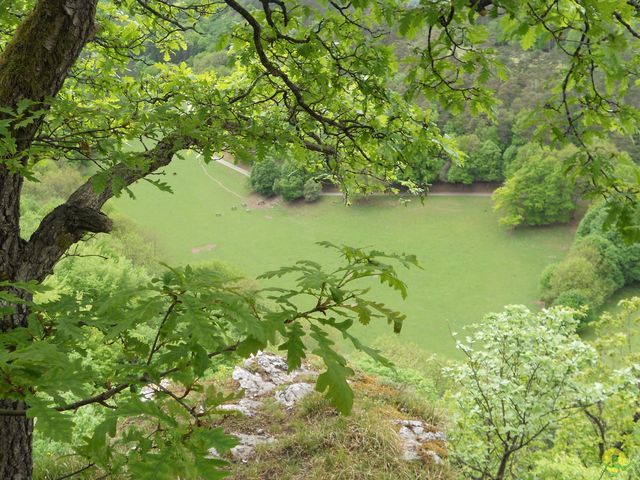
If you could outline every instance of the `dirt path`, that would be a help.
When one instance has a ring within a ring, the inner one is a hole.
[[[198,156],[198,160],[202,170],[207,177],[229,193],[230,193],[240,199],[244,199],[245,197],[241,195],[227,187],[221,182],[214,177],[208,172],[201,156]],[[226,162],[222,164],[229,163],[222,160],[217,160],[220,162]],[[247,174],[248,177],[248,171]]]
[[[250,177],[250,171],[247,170],[226,160],[223,158],[217,158],[216,161],[217,162],[243,175],[247,177]]]

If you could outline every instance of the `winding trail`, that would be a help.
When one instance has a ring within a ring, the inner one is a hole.
[[[230,193],[240,199],[246,198],[232,190],[226,186],[221,182],[210,174],[206,168],[206,166],[203,161],[202,157],[198,154],[198,160],[202,170],[207,177],[229,193]],[[226,166],[231,167],[236,167],[232,169],[239,171],[248,177],[249,173],[230,163],[223,160],[216,160]]]

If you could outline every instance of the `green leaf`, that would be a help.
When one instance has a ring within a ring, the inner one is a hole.
[[[72,437],[74,423],[71,414],[59,412],[52,408],[47,403],[40,399],[32,396],[28,401],[29,405],[27,412],[27,417],[37,419],[38,429],[43,432],[46,437],[62,442],[66,442]]]
[[[287,360],[289,371],[291,371],[301,367],[302,361],[305,357],[305,346],[302,340],[305,335],[305,333],[302,327],[299,323],[293,323],[287,327],[287,339],[284,343],[280,345],[279,350],[283,350],[287,352]]]
[[[320,392],[325,392],[326,396],[337,410],[344,415],[350,414],[352,409],[354,394],[347,382],[347,378],[354,374],[353,370],[337,362],[331,361],[326,362],[327,370],[319,375],[316,385],[316,390]]]
[[[520,45],[523,50],[529,50],[534,44],[537,38],[538,34],[537,28],[531,26],[522,37],[520,41]]]

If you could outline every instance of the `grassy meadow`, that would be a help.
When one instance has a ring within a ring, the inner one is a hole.
[[[175,160],[166,171],[163,180],[171,185],[174,193],[166,193],[147,183],[140,183],[133,188],[136,199],[121,197],[112,203],[136,221],[153,239],[159,260],[172,264],[202,263],[215,260],[231,264],[250,277],[301,259],[309,259],[330,265],[337,262],[333,253],[313,244],[321,240],[361,247],[368,246],[384,251],[412,253],[418,256],[422,268],[401,272],[409,287],[409,297],[403,302],[395,292],[375,286],[373,293],[381,300],[407,314],[408,318],[398,340],[404,344],[413,343],[426,351],[450,356],[455,354],[454,341],[449,333],[480,319],[485,313],[502,309],[503,305],[517,303],[537,308],[538,276],[546,265],[563,257],[573,239],[574,227],[564,226],[508,231],[499,227],[489,197],[435,196],[427,198],[423,205],[417,199],[404,206],[397,199],[378,197],[345,206],[340,197],[323,197],[318,203],[290,205],[268,201],[263,203],[248,190],[246,177],[220,164],[204,165],[190,154],[183,160]],[[372,324],[360,333],[368,341],[393,335],[386,324]]]

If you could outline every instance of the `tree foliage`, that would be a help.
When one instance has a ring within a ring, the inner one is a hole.
[[[313,202],[317,201],[320,197],[323,188],[321,183],[315,179],[311,178],[305,182],[303,190],[303,195],[306,202]]]
[[[620,347],[610,348],[612,343],[624,343],[629,337],[603,335],[607,348],[599,344],[594,347],[582,341],[576,334],[578,323],[577,312],[564,308],[554,308],[534,314],[522,306],[510,306],[503,313],[489,315],[459,347],[465,355],[465,363],[448,371],[461,390],[453,394],[457,407],[453,439],[453,460],[463,472],[464,478],[499,480],[529,478],[581,478],[592,480],[601,478],[615,466],[606,457],[613,447],[631,454],[638,449],[634,401],[624,402],[637,395],[637,367],[629,356],[621,363],[614,364],[605,356]],[[639,302],[635,299],[625,307],[624,317],[628,319],[636,315]],[[621,416],[615,418],[618,407]]]
[[[637,274],[640,267],[640,249],[638,243],[627,243],[621,233],[614,229],[605,229],[610,206],[607,202],[599,202],[591,207],[578,227],[575,240],[566,258],[546,268],[540,279],[541,299],[548,305],[565,305],[575,307],[584,307],[588,310],[587,320],[592,320],[600,307],[619,289],[638,280]]]
[[[272,158],[268,158],[262,161],[257,162],[252,166],[250,180],[250,185],[254,191],[266,197],[270,197],[275,195],[274,185],[280,176],[280,166]]]
[[[139,286],[124,287],[114,291],[78,285],[81,289],[60,293],[55,299],[32,305],[28,325],[0,335],[0,368],[5,374],[0,382],[1,396],[25,401],[28,417],[37,419],[41,434],[59,442],[72,442],[76,418],[73,412],[91,406],[98,424],[74,450],[99,470],[113,474],[125,472],[137,478],[219,478],[224,461],[205,458],[210,447],[222,453],[234,445],[234,440],[219,429],[210,430],[208,420],[217,414],[216,407],[227,399],[217,391],[202,391],[202,379],[216,370],[217,362],[235,355],[246,356],[270,345],[286,352],[290,369],[296,369],[310,350],[323,359],[327,370],[318,377],[317,389],[324,392],[341,413],[350,413],[353,398],[347,379],[352,373],[329,332],[335,332],[362,352],[388,364],[376,351],[362,344],[349,332],[354,323],[367,324],[381,318],[399,332],[404,316],[367,297],[371,279],[377,280],[406,296],[406,286],[398,279],[392,261],[408,267],[416,264],[414,257],[390,255],[324,243],[324,247],[337,250],[345,263],[331,272],[308,260],[264,274],[263,278],[293,276],[296,280],[293,288],[246,289],[239,279],[209,268],[168,269],[163,275]],[[141,397],[141,389],[151,383],[157,391],[153,398]],[[39,291],[40,287],[27,283],[16,287]],[[3,300],[19,301],[3,292]]]
[[[286,160],[281,168],[279,177],[276,180],[274,184],[274,192],[282,196],[287,201],[293,201],[304,197],[304,188],[307,177],[306,173],[294,160]]]
[[[496,182],[502,180],[503,176],[502,159],[502,151],[493,139],[487,139],[482,141],[474,134],[466,136],[462,136],[457,138],[462,150],[465,154],[464,162],[460,165],[456,164],[452,165],[448,172],[447,180],[452,183],[460,183],[469,184],[480,181],[485,182]]]
[[[507,73],[486,41],[490,32],[481,16],[495,17],[503,41],[518,42],[523,50],[551,41],[567,59],[552,75],[550,89],[536,120],[540,136],[559,143],[574,142],[579,149],[566,168],[590,179],[591,191],[610,197],[608,225],[615,226],[628,239],[638,238],[637,177],[617,175],[619,156],[594,148],[602,137],[637,134],[639,111],[624,100],[637,81],[639,29],[637,1],[591,0],[552,2],[533,0],[524,7],[514,0],[432,2],[391,0],[326,3],[226,0],[219,2],[147,0],[24,0],[0,6],[0,255],[2,362],[12,373],[0,391],[0,476],[30,477],[33,416],[40,427],[64,433],[71,422],[61,408],[97,387],[86,376],[81,348],[89,329],[130,352],[146,352],[151,360],[113,364],[113,372],[126,374],[123,380],[100,378],[99,387],[123,385],[116,395],[146,380],[143,363],[170,362],[171,352],[158,351],[135,334],[142,321],[150,321],[159,339],[195,362],[186,369],[186,380],[203,372],[206,349],[198,347],[200,340],[213,349],[223,341],[219,335],[196,340],[182,325],[187,308],[195,329],[227,321],[218,308],[224,306],[240,322],[229,328],[243,328],[255,346],[271,338],[230,289],[207,290],[196,270],[173,270],[137,301],[120,296],[87,303],[94,293],[65,294],[39,319],[31,296],[73,246],[92,235],[111,232],[115,226],[103,209],[110,198],[125,193],[131,183],[144,179],[167,191],[169,187],[157,174],[185,149],[197,150],[209,162],[216,152],[226,152],[241,160],[290,157],[303,161],[308,172],[322,171],[348,192],[383,190],[400,179],[412,192],[423,193],[422,186],[401,174],[421,168],[425,158],[448,157],[455,163],[461,155],[454,141],[437,127],[437,105],[456,115],[464,110],[493,117],[497,103],[488,83],[492,76],[505,79]],[[135,476],[191,476],[196,468],[216,466],[198,456],[204,444],[216,441],[217,432],[199,433],[191,426],[170,430],[171,416],[154,403],[141,403],[130,390],[120,413],[146,416],[163,425],[150,442],[140,425],[132,424],[110,464],[102,449],[118,422],[110,415],[94,433],[87,452],[109,468],[121,468],[127,451]],[[37,178],[37,165],[44,160],[91,164],[91,177],[58,205],[51,205],[31,232],[22,231],[20,209],[24,182]],[[195,72],[185,63],[173,63],[201,23],[218,15],[233,15],[231,30],[222,29],[216,43],[227,59],[225,68]],[[316,325],[311,334],[329,368],[319,384],[344,411],[350,402],[343,380],[348,370]],[[391,270],[356,251],[344,251],[357,276],[365,268],[376,268],[379,279],[401,288]],[[303,264],[299,289],[318,293],[322,269]],[[344,308],[366,323],[372,308],[387,316],[384,306],[356,304]],[[346,334],[347,319],[321,317],[317,322]],[[163,329],[162,310],[185,342]],[[334,281],[333,303],[348,297]],[[89,323],[80,325],[64,314],[64,307]],[[172,454],[161,464],[154,452],[156,447]],[[79,375],[65,387],[59,383],[70,371]],[[132,315],[117,324],[117,306]],[[192,418],[188,410],[175,400],[173,408]],[[279,296],[282,317],[290,306]],[[161,370],[149,370],[153,382]],[[300,356],[296,341],[291,357]]]
[[[504,184],[493,193],[494,209],[498,211],[503,215],[500,219],[500,224],[512,227],[527,225],[534,226],[568,222],[576,208],[575,189],[575,181],[566,175],[563,165],[564,161],[576,152],[574,148],[568,147],[561,151],[554,151],[537,146],[530,145],[520,148],[508,168],[509,175]]]

